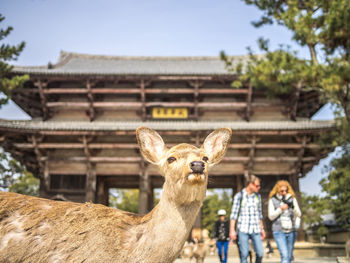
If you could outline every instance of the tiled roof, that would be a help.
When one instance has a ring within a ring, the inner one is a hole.
[[[35,67],[25,66],[20,66],[14,67],[13,72],[21,74],[56,75],[143,75],[226,75],[230,74],[225,67],[225,63],[218,57],[137,57],[92,55],[62,52],[58,62],[50,68],[46,66]],[[237,56],[235,61],[247,61],[248,56]]]
[[[234,131],[287,131],[310,130],[316,130],[334,128],[336,125],[335,121],[270,121],[248,122],[240,121],[222,122],[218,121],[206,122],[168,121],[151,121],[147,122],[127,121],[122,122],[110,121],[96,121],[94,122],[76,121],[12,121],[0,120],[0,130],[7,130],[46,131],[130,131],[135,129],[140,126],[145,126],[157,130],[172,130],[176,131],[191,130],[211,130],[224,127],[230,128]]]

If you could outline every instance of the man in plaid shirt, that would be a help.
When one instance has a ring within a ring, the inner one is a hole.
[[[263,246],[262,241],[266,236],[263,225],[262,218],[262,210],[261,197],[258,193],[260,186],[260,179],[252,174],[245,189],[239,192],[234,197],[234,199],[231,216],[230,233],[230,238],[235,241],[238,237],[238,243],[240,254],[241,263],[247,263],[247,257],[249,253],[249,239],[251,239],[256,255],[256,263],[262,262],[263,254]],[[237,227],[237,233],[236,230],[236,225]]]

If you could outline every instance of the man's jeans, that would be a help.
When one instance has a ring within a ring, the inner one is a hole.
[[[218,249],[218,253],[219,257],[221,263],[227,263],[227,258],[228,248],[229,242],[227,241],[218,241],[217,240],[216,245]],[[222,252],[222,248],[224,248],[223,250]],[[224,255],[222,253],[223,251]]]
[[[249,239],[251,239],[255,253],[256,253],[256,263],[260,263],[262,262],[263,254],[263,246],[260,233],[253,233],[251,234],[245,233],[238,231],[238,241],[240,253],[241,263],[247,263],[247,257],[249,253],[249,247],[250,249],[249,243]]]
[[[292,262],[294,246],[295,241],[296,237],[296,232],[294,231],[287,233],[279,231],[274,231],[273,234],[276,243],[280,253],[281,257],[281,263],[290,263]]]

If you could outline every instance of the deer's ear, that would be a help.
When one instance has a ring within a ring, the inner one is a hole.
[[[153,130],[149,128],[145,127],[140,127],[136,129],[136,134],[139,146],[142,154],[145,159],[151,163],[155,164],[156,163],[161,159],[165,151],[165,146],[163,140],[159,134]]]
[[[228,144],[230,140],[232,133],[231,129],[227,128],[222,128],[216,130],[207,136],[202,146],[202,148],[205,152],[206,156],[208,157],[208,161],[210,165],[213,165],[219,163],[225,154],[227,149]]]

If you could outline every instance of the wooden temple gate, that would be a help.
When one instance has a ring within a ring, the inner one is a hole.
[[[40,197],[69,200],[78,202],[91,201],[108,205],[108,188],[136,188],[140,189],[139,202],[139,213],[145,213],[153,207],[153,188],[161,188],[163,181],[155,167],[144,162],[139,152],[134,130],[139,126],[147,126],[158,131],[169,146],[182,142],[186,142],[199,146],[208,133],[219,127],[230,127],[233,133],[228,152],[222,162],[210,172],[209,188],[232,188],[234,193],[242,189],[249,174],[255,174],[262,179],[262,197],[265,205],[269,191],[278,179],[288,179],[299,194],[299,178],[303,176],[330,151],[330,147],[323,148],[318,144],[319,134],[334,129],[334,123],[327,121],[310,121],[311,117],[321,106],[317,92],[299,93],[268,99],[265,91],[256,89],[249,84],[239,89],[232,88],[231,83],[237,76],[226,71],[224,64],[219,58],[196,57],[175,58],[113,57],[63,53],[57,64],[49,67],[15,67],[13,74],[29,73],[30,79],[22,89],[13,90],[12,99],[33,118],[29,121],[0,121],[1,145],[40,179]]]

